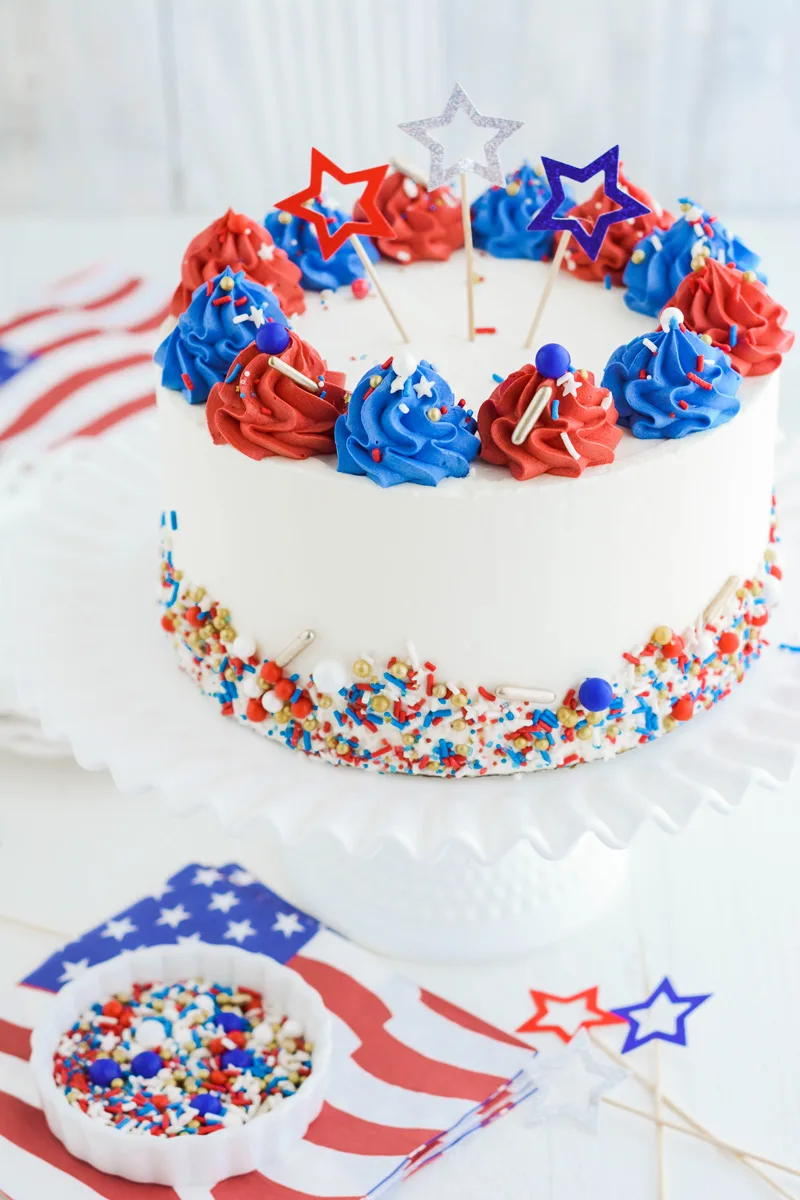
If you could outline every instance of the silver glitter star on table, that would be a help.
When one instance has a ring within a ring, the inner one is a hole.
[[[628,1072],[595,1056],[586,1030],[582,1030],[560,1054],[540,1062],[538,1058],[527,1071],[538,1090],[526,1107],[527,1123],[533,1125],[562,1116],[570,1118],[593,1132],[597,1130],[600,1102],[604,1094],[628,1078]]]
[[[476,173],[491,183],[502,186],[505,181],[498,155],[498,147],[525,122],[483,115],[479,113],[460,84],[456,83],[441,114],[400,124],[399,128],[415,139],[430,151],[429,189],[444,185],[457,174],[468,172]],[[484,162],[468,157],[462,157],[445,166],[445,147],[441,142],[430,136],[428,131],[445,128],[450,125],[459,111],[463,111],[475,127],[495,130],[494,134],[484,145]]]

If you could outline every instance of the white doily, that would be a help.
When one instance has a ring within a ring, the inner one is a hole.
[[[37,714],[48,737],[67,739],[84,768],[108,767],[121,791],[131,792],[152,786],[162,791],[174,813],[187,813],[209,804],[229,831],[243,834],[256,822],[267,822],[286,842],[295,843],[310,832],[331,832],[352,854],[369,855],[387,839],[396,839],[418,859],[433,859],[452,842],[462,842],[480,861],[493,862],[519,841],[528,840],[544,858],[562,859],[588,830],[609,847],[624,847],[647,818],[676,833],[706,801],[724,812],[739,804],[752,780],[778,787],[790,777],[800,750],[800,656],[772,649],[729,699],[669,736],[609,762],[531,776],[457,781],[379,776],[320,763],[264,742],[221,718],[218,711],[177,668],[171,648],[161,632],[156,609],[159,523],[158,450],[152,415],[84,450],[68,467],[43,481],[35,513],[27,513],[10,542],[4,660],[10,664],[23,712]],[[789,551],[800,541],[800,474],[790,471],[791,447],[782,448],[778,483],[782,537]],[[796,587],[790,570],[785,600],[770,631],[774,643],[792,610]]]

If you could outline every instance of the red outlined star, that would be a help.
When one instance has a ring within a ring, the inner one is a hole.
[[[391,239],[397,236],[386,218],[377,207],[377,193],[388,169],[388,164],[354,172],[346,172],[316,148],[311,149],[311,177],[308,187],[276,203],[275,207],[313,224],[318,235],[322,255],[325,260],[329,259],[351,235],[356,234]],[[327,174],[343,185],[362,182],[365,186],[358,203],[367,217],[366,221],[347,220],[331,235],[325,216],[306,206],[322,193],[322,174]]]
[[[568,997],[554,995],[531,989],[530,993],[536,1007],[535,1014],[515,1031],[519,1032],[554,1032],[564,1043],[569,1043],[580,1030],[596,1026],[617,1025],[626,1021],[613,1013],[600,1008],[598,998],[598,986]],[[584,1019],[569,1029],[555,1021],[547,1023],[550,1012],[551,1005],[561,1006],[578,1005],[582,1000],[585,1013]]]

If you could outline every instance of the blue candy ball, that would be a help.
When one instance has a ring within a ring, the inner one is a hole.
[[[147,1050],[139,1053],[132,1060],[130,1065],[131,1073],[146,1078],[150,1078],[156,1075],[160,1071],[164,1064],[159,1054],[152,1050]]]
[[[189,1105],[202,1115],[211,1114],[220,1114],[223,1110],[222,1102],[218,1094],[213,1093],[195,1095],[191,1100]]]
[[[578,696],[580,703],[588,712],[599,712],[608,708],[614,696],[613,688],[606,680],[598,677],[590,677],[585,680],[579,689]]]
[[[535,357],[535,365],[538,372],[545,377],[557,380],[568,371],[570,364],[570,355],[566,348],[557,343],[549,343],[542,346],[538,351]]]
[[[222,1055],[221,1062],[223,1070],[227,1070],[233,1068],[248,1069],[252,1064],[252,1055],[248,1052],[242,1049],[237,1048]]]
[[[111,1059],[98,1059],[91,1063],[88,1073],[90,1081],[93,1085],[104,1087],[110,1085],[113,1080],[120,1077],[120,1065]]]
[[[246,1019],[233,1012],[219,1012],[216,1018],[217,1024],[221,1026],[226,1033],[237,1031],[246,1031],[250,1029],[250,1024]]]
[[[279,355],[289,346],[291,338],[286,326],[274,321],[264,323],[257,331],[255,339],[257,348],[260,352],[268,354]]]

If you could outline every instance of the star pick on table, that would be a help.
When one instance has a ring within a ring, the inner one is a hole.
[[[548,1061],[539,1062],[539,1058],[526,1070],[538,1089],[526,1105],[527,1124],[537,1124],[563,1116],[568,1117],[592,1131],[596,1131],[599,1117],[599,1106],[603,1096],[626,1079],[628,1071],[597,1058],[593,1053],[587,1032],[583,1028],[566,1048]]]
[[[524,122],[503,118],[486,116],[478,111],[460,84],[456,82],[441,114],[399,124],[399,128],[407,133],[427,149],[431,155],[427,186],[431,189],[444,185],[457,174],[460,180],[462,208],[462,221],[464,232],[467,268],[468,336],[470,341],[475,340],[473,244],[470,211],[466,180],[468,171],[477,174],[493,184],[503,187],[505,180],[498,154],[499,146],[521,126]],[[446,165],[444,144],[430,135],[429,131],[448,128],[460,112],[465,114],[475,128],[495,130],[493,136],[484,143],[482,160],[462,155]]]
[[[548,299],[572,235],[594,262],[597,258],[610,225],[647,214],[651,210],[620,187],[619,180],[619,145],[611,148],[584,167],[576,167],[564,162],[543,156],[542,162],[551,194],[545,204],[534,216],[527,227],[528,231],[555,230],[561,234],[548,277],[524,347],[531,347]],[[618,205],[618,209],[600,214],[590,230],[582,220],[568,215],[558,216],[557,211],[566,199],[562,176],[584,183],[600,172],[604,175],[603,192],[607,198]]]
[[[308,186],[276,203],[275,207],[311,224],[316,231],[322,256],[326,261],[349,239],[365,270],[398,329],[404,342],[408,342],[409,338],[384,289],[378,274],[359,240],[358,235],[392,239],[396,236],[388,220],[378,208],[377,197],[378,191],[388,169],[388,164],[348,173],[316,148],[311,149],[310,181]],[[364,187],[358,202],[359,209],[365,214],[366,220],[347,220],[331,233],[325,214],[309,206],[323,191],[323,178],[326,174],[341,184],[363,183]]]
[[[688,996],[679,996],[666,976],[648,999],[640,1003],[612,1010],[616,1015],[624,1019],[630,1026],[621,1053],[626,1054],[656,1039],[682,1046],[687,1044],[686,1019],[706,1001],[711,998],[711,994]]]
[[[536,1007],[535,1015],[518,1028],[516,1032],[553,1032],[565,1043],[569,1043],[578,1033],[591,1027],[621,1024],[626,1020],[612,1012],[600,1009],[598,999],[598,986],[572,996],[562,997],[531,989],[530,993]],[[575,1011],[563,1013],[558,1009],[571,1009]]]

